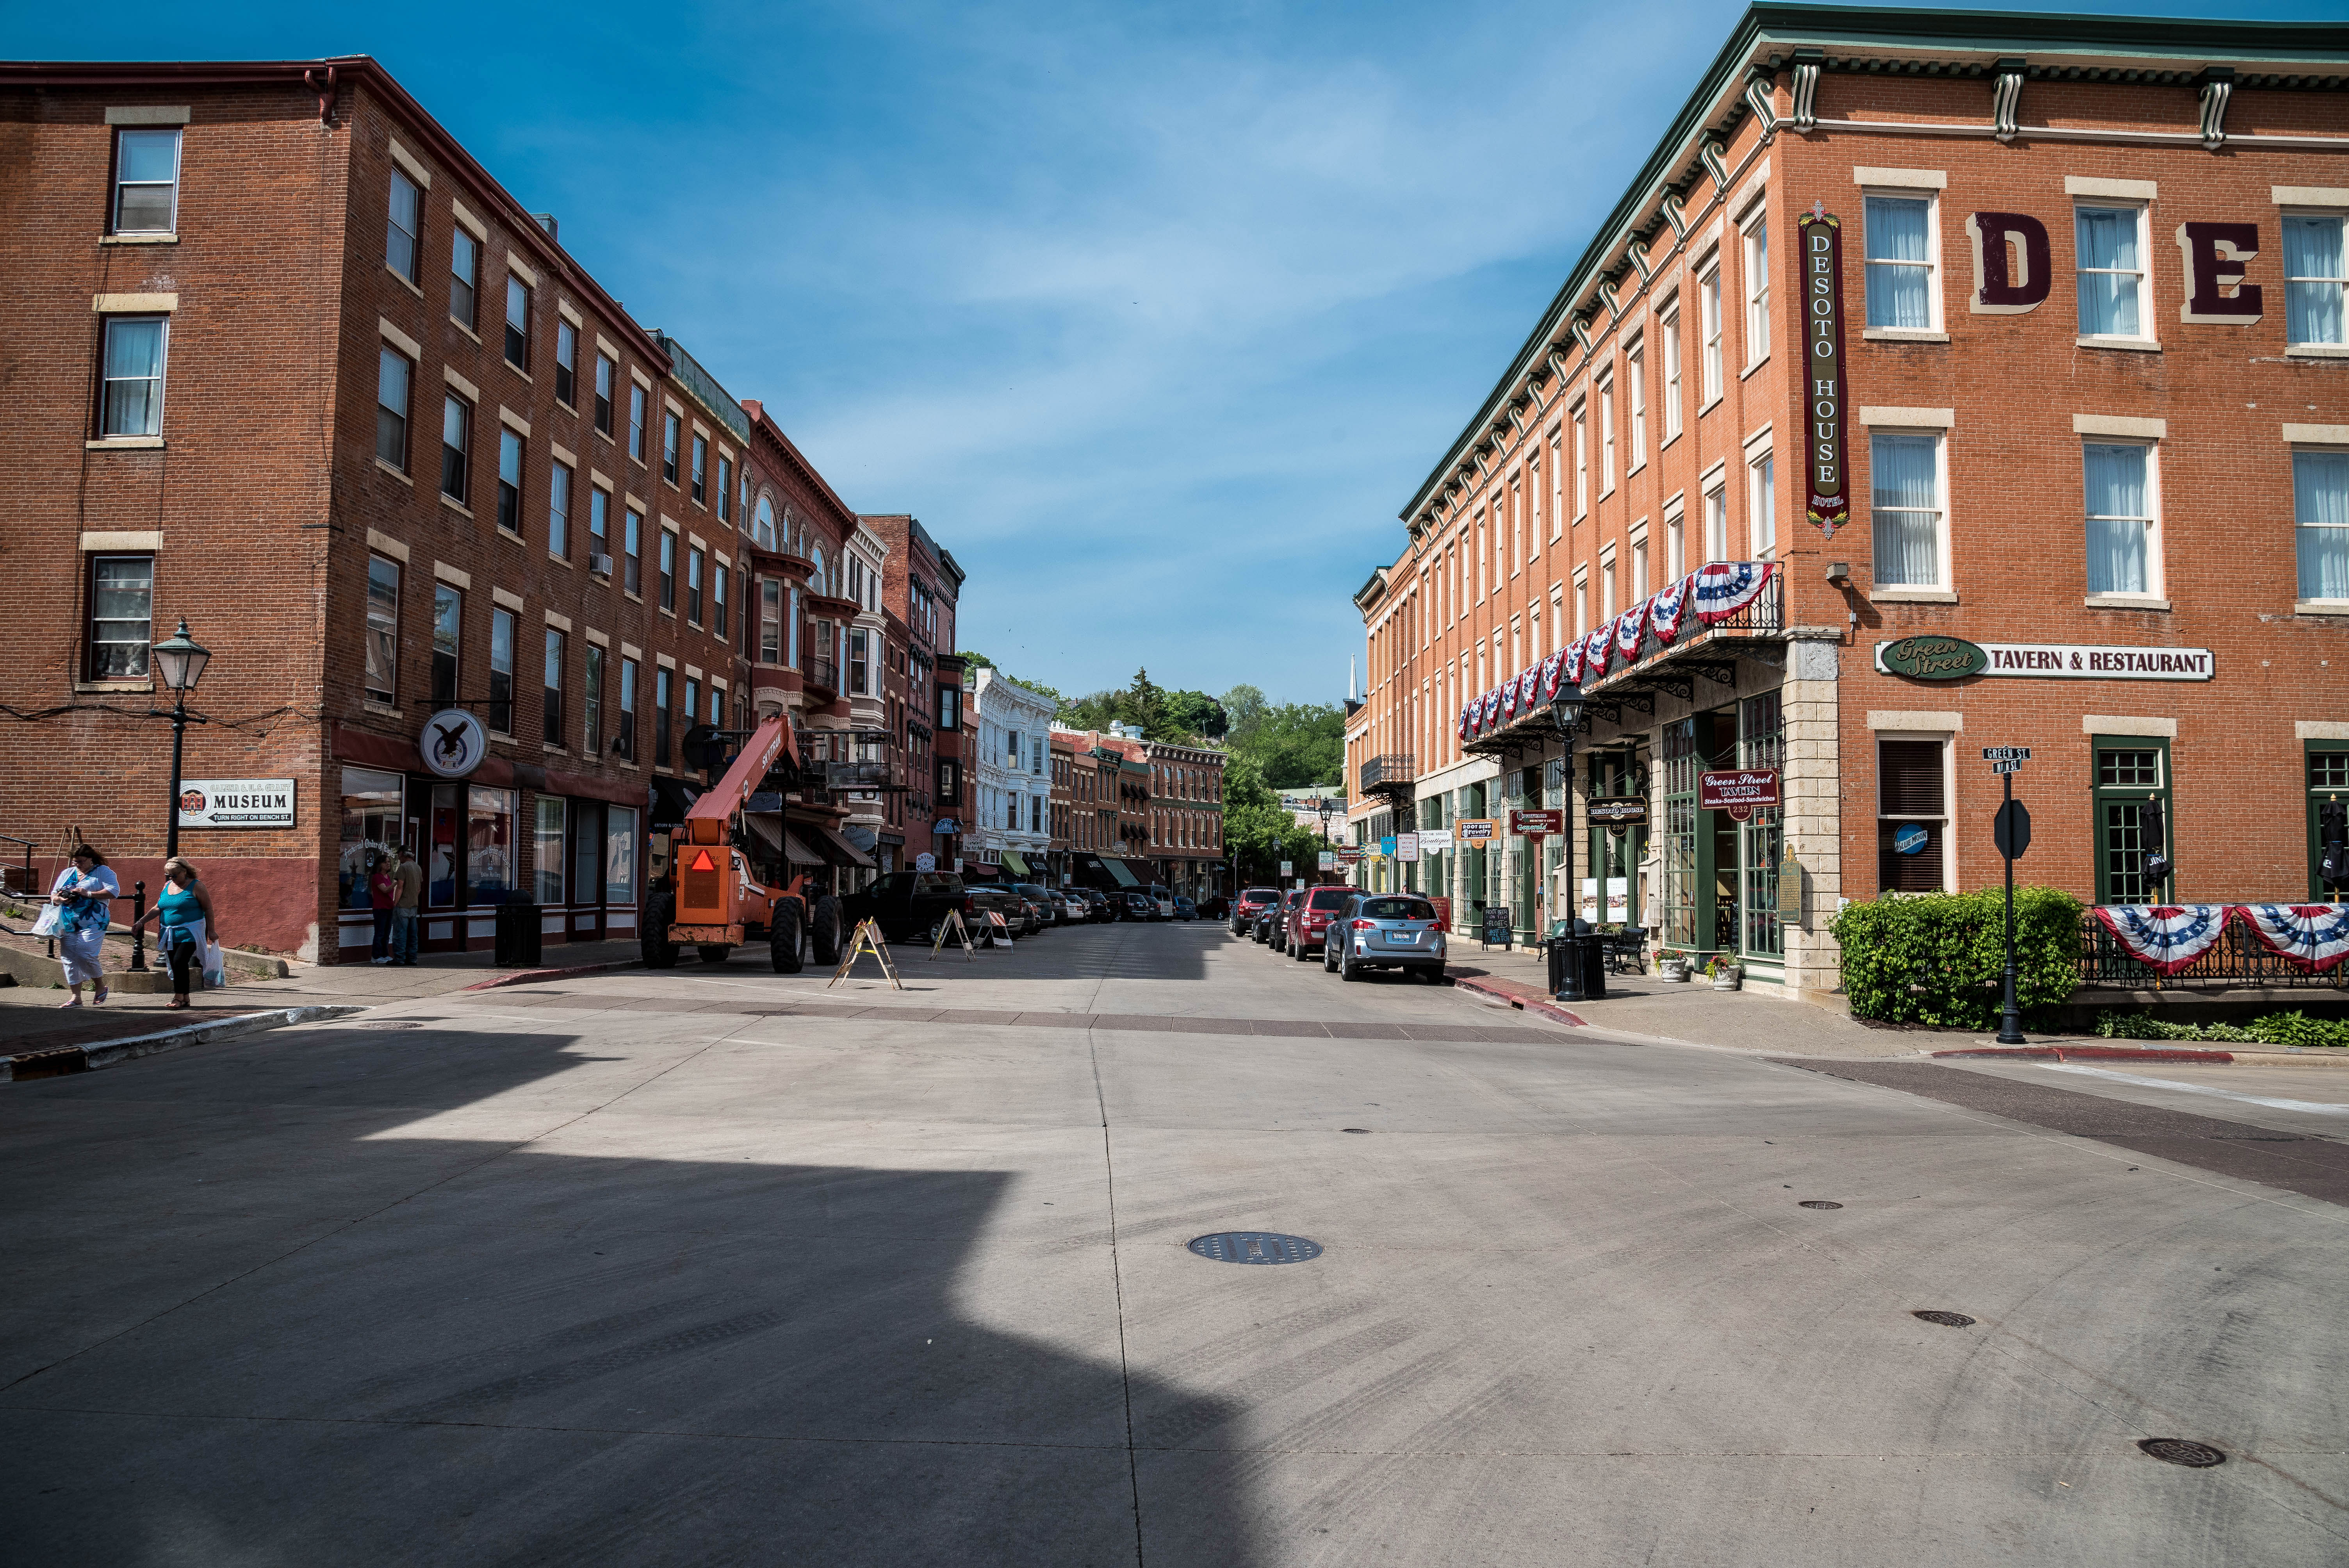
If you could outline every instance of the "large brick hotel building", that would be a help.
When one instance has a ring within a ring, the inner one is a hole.
[[[957,806],[961,752],[948,660],[961,571],[912,518],[859,520],[759,404],[731,396],[674,338],[639,325],[528,211],[372,60],[214,65],[0,65],[1,417],[13,435],[0,533],[0,827],[54,867],[74,825],[113,855],[123,880],[158,889],[171,741],[148,649],[182,620],[212,657],[194,698],[185,774],[200,781],[290,780],[290,826],[187,822],[181,849],[204,867],[233,940],[332,962],[365,951],[371,921],[359,875],[368,851],[406,842],[426,865],[426,946],[486,946],[498,904],[530,900],[549,941],[630,936],[673,822],[706,778],[683,753],[688,730],[790,711],[827,787],[754,800],[751,851],[766,874],[854,880],[934,847],[933,827]],[[434,715],[474,717],[474,755],[435,747]]]
[[[1663,946],[1743,960],[1750,980],[1831,988],[1837,958],[1825,927],[1844,898],[1996,882],[1989,746],[2032,748],[2016,783],[2036,819],[2023,874],[2106,904],[2317,897],[2315,812],[2349,774],[2349,27],[1761,5],[1749,11],[1494,387],[1402,511],[1403,547],[1361,587],[1371,686],[1348,730],[1366,879],[1512,909],[1520,929],[1575,904],[1649,927]],[[1531,665],[1539,681],[1579,672],[1588,697],[1570,788],[1576,887],[1558,886],[1559,844],[1507,837],[1510,807],[1559,805],[1568,790],[1554,717],[1509,687]],[[1389,833],[1495,820],[1501,836],[1407,862],[1375,852]],[[1773,775],[1775,806],[1708,795],[1705,773]]]

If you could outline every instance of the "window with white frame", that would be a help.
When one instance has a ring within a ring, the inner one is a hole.
[[[1683,424],[1682,346],[1678,312],[1674,312],[1661,318],[1659,326],[1661,341],[1661,364],[1663,407],[1663,438],[1667,443],[1681,435]]]
[[[1528,524],[1526,532],[1529,552],[1528,559],[1538,552],[1542,533],[1542,480],[1540,454],[1537,447],[1526,462],[1525,470],[1524,493]]]
[[[1617,613],[1618,606],[1616,562],[1611,551],[1601,561],[1600,621],[1602,624],[1612,621]]]
[[[1575,624],[1577,636],[1587,635],[1589,628],[1588,586],[1587,578],[1578,576],[1574,583]]]
[[[1699,280],[1699,288],[1702,351],[1701,407],[1708,407],[1722,396],[1723,381],[1723,358],[1722,276],[1718,253],[1707,262],[1707,269]]]
[[[1627,472],[1637,472],[1647,461],[1647,393],[1645,380],[1645,351],[1643,339],[1635,336],[1626,353],[1626,375],[1629,428],[1629,454]]]
[[[2288,343],[2340,345],[2349,341],[2349,330],[2344,330],[2344,316],[2349,315],[2349,245],[2344,245],[2344,218],[2339,214],[2286,214],[2282,219]]]
[[[1941,439],[1938,434],[1877,431],[1870,436],[1872,547],[1874,583],[1878,587],[1938,588],[1941,586],[1945,513],[1942,500]]]
[[[1520,569],[1520,563],[1526,559],[1525,522],[1522,490],[1519,481],[1512,478],[1506,494],[1510,522],[1512,552],[1509,576],[1516,576]]]
[[[386,242],[386,265],[413,284],[420,282],[419,264],[422,201],[419,187],[400,169],[391,170]]]
[[[1665,522],[1667,571],[1671,580],[1678,581],[1689,572],[1686,546],[1686,531],[1684,516],[1676,506],[1667,513]]]
[[[1574,449],[1575,488],[1575,517],[1578,521],[1588,513],[1589,502],[1588,441],[1587,404],[1578,403],[1573,409],[1571,418]]]
[[[2303,601],[2349,602],[2349,449],[2299,449],[2292,453],[2295,526],[2299,598]]]
[[[1561,532],[1565,522],[1564,492],[1564,465],[1562,459],[1562,437],[1554,430],[1549,440],[1548,462],[1550,485],[1550,511],[1551,539],[1556,540]]]
[[[1868,194],[1863,201],[1866,290],[1866,325],[1870,327],[1925,331],[1939,329],[1940,302],[1934,252],[1934,201],[1930,197]]]
[[[1480,511],[1475,519],[1475,603],[1481,604],[1485,600],[1489,574],[1487,519]]]
[[[115,183],[111,231],[119,234],[168,234],[175,232],[181,133],[178,129],[123,129],[117,132]]]
[[[2146,211],[2140,206],[2081,206],[2075,209],[2079,330],[2082,336],[2142,340],[2152,336],[2145,295],[2147,247],[2144,237]]]
[[[168,317],[108,315],[103,322],[103,392],[98,435],[105,438],[160,437],[163,398]]]
[[[1725,485],[1716,484],[1705,491],[1703,498],[1703,546],[1707,563],[1729,560],[1728,524]]]
[[[1599,405],[1600,462],[1600,494],[1611,494],[1616,482],[1617,434],[1616,430],[1613,379],[1611,375],[1598,383],[1596,394]]]
[[[1749,523],[1752,559],[1767,560],[1774,556],[1776,538],[1775,521],[1774,454],[1766,449],[1748,459]]]
[[[1553,585],[1549,602],[1549,621],[1552,645],[1548,652],[1555,653],[1562,651],[1568,635],[1564,610],[1563,587]]]
[[[2087,443],[2084,448],[2087,591],[2092,594],[2153,594],[2158,592],[2160,567],[2153,447],[2145,443]]]
[[[1647,597],[1649,578],[1649,547],[1646,538],[1642,537],[1632,542],[1630,592],[1631,602],[1635,603]]]
[[[1743,231],[1743,278],[1745,298],[1745,365],[1750,367],[1770,356],[1770,274],[1766,212],[1756,214]]]

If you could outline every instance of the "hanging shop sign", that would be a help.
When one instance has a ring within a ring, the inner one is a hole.
[[[1846,438],[1847,391],[1844,369],[1844,315],[1841,287],[1841,222],[1817,201],[1799,223],[1806,353],[1801,372],[1806,390],[1807,518],[1827,539],[1849,519]]]
[[[1708,770],[1699,774],[1701,810],[1724,810],[1735,820],[1746,820],[1756,808],[1775,807],[1780,804],[1779,773],[1777,769]]]
[[[1479,844],[1493,840],[1495,836],[1495,822],[1489,819],[1464,819],[1454,823],[1454,831],[1458,840],[1464,844]]]
[[[1875,665],[1878,672],[1922,680],[1949,680],[1971,676],[2191,681],[2212,679],[2215,658],[2210,649],[2196,648],[2023,643],[1973,643],[1959,638],[1935,635],[1909,637],[1876,645]]]
[[[1364,853],[1363,850],[1358,846],[1348,845],[1340,847],[1336,851],[1337,856],[1341,862],[1348,864],[1356,863],[1362,860]]]
[[[1455,843],[1452,828],[1439,829],[1422,829],[1418,834],[1420,851],[1423,857],[1452,851]]]
[[[1400,861],[1415,862],[1420,859],[1420,838],[1416,832],[1396,834],[1394,841],[1396,857]]]
[[[184,779],[178,803],[178,825],[182,828],[293,828],[295,824],[295,779]]]
[[[1594,798],[1587,803],[1587,815],[1591,822],[1618,830],[1635,825],[1644,825],[1649,820],[1646,797]]]
[[[419,757],[426,769],[440,778],[461,779],[472,773],[487,757],[487,736],[481,722],[464,708],[448,708],[434,713],[426,719],[418,741]]]
[[[1324,850],[1318,852],[1318,869],[1325,872],[1336,869],[1338,862],[1338,852],[1334,850]]]
[[[1562,811],[1553,809],[1524,809],[1512,810],[1509,815],[1509,828],[1512,834],[1522,836],[1545,836],[1557,834],[1562,829]]]

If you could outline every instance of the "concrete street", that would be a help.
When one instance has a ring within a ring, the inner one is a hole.
[[[1611,1564],[2342,1563],[2349,1543],[2349,1071],[2132,1067],[2099,1076],[2023,1063],[1764,1057],[1575,1030],[1392,975],[1350,985],[1204,925],[1064,930],[993,954],[898,953],[905,985],[772,975],[750,961],[387,1000],[369,1014],[0,1089],[0,1515],[7,1561],[38,1564],[398,1563]],[[1195,1256],[1185,1243],[1215,1231],[1286,1232],[1326,1249],[1309,1263],[1244,1267]],[[2225,1463],[2180,1469],[2138,1450],[2149,1437],[2212,1444]]]

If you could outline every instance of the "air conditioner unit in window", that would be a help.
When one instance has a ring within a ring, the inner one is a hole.
[[[607,577],[612,574],[613,567],[612,558],[608,554],[590,553],[588,557],[589,568],[592,573]]]

